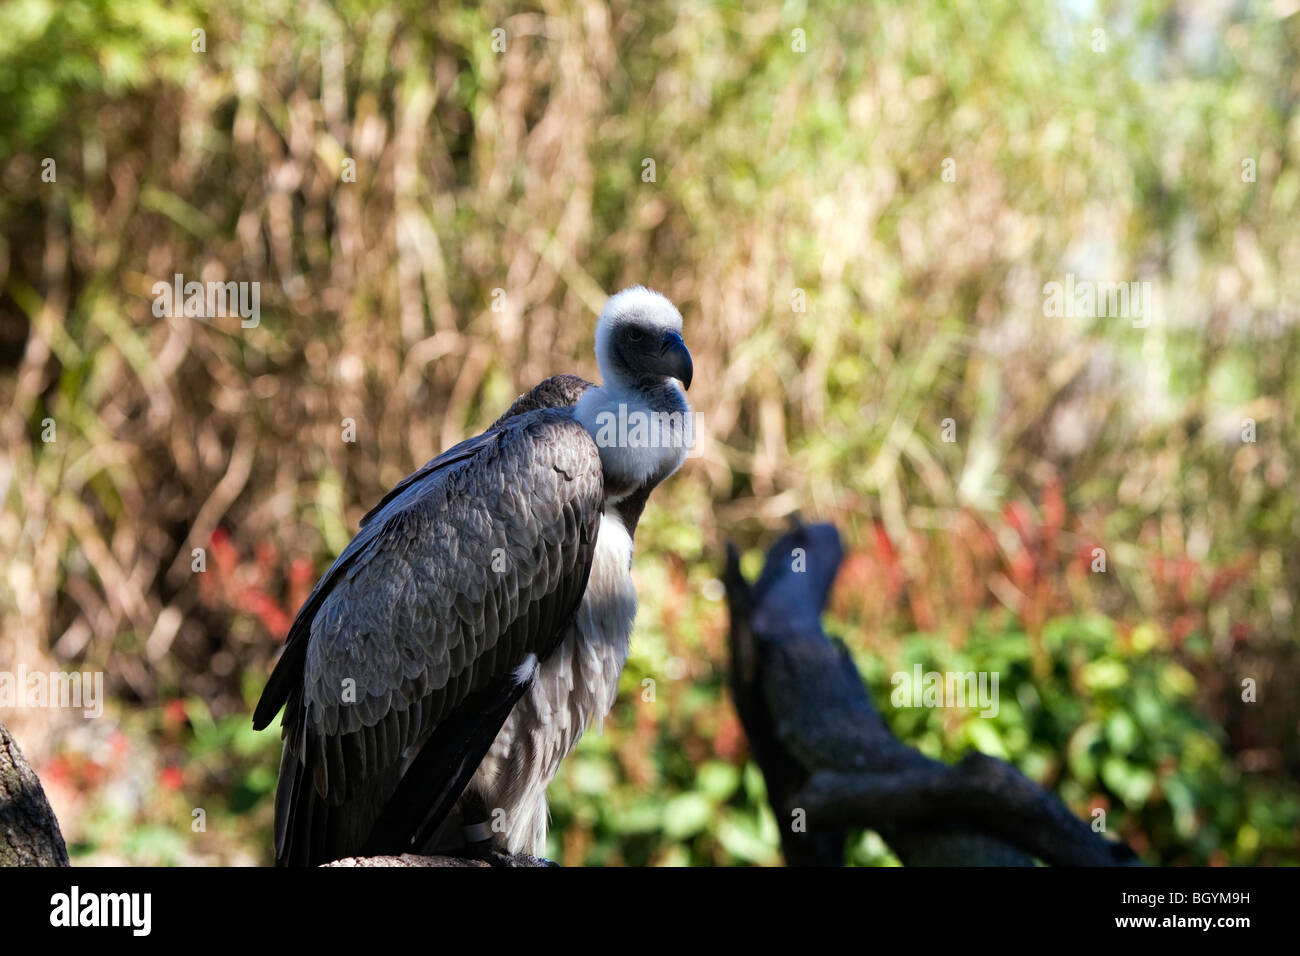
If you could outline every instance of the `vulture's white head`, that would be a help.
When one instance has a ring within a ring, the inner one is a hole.
[[[689,390],[692,374],[692,360],[682,338],[683,318],[673,303],[661,294],[640,286],[633,286],[618,293],[609,299],[598,321],[595,339],[595,350],[604,385],[622,389],[642,389],[662,385],[670,378],[676,378]]]
[[[617,497],[625,488],[630,491],[649,480],[659,481],[679,468],[694,437],[690,413],[682,388],[690,388],[693,370],[692,358],[682,338],[682,314],[665,296],[640,286],[632,286],[611,297],[600,315],[595,336],[595,350],[603,384],[584,393],[577,403],[574,416],[587,428],[600,448],[607,492]]]

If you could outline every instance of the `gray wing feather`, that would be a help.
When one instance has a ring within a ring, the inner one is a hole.
[[[277,860],[308,863],[360,844],[401,777],[403,762],[466,697],[515,670],[530,652],[545,658],[577,607],[586,583],[599,524],[603,487],[598,449],[568,409],[546,409],[516,416],[437,458],[393,490],[331,567],[301,611],[254,719],[264,725],[285,702],[281,793],[277,794]]]

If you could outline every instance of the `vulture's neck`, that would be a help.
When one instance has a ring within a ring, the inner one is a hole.
[[[646,484],[656,484],[673,473],[684,461],[694,435],[690,408],[680,387],[670,378],[655,382],[630,386],[613,383],[588,389],[577,402],[574,415],[596,441],[601,457],[607,504],[614,504]]]

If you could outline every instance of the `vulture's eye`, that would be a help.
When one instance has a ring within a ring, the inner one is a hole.
[[[636,327],[630,327],[627,331],[627,337],[630,342],[639,342],[643,340],[644,336],[644,331]]]

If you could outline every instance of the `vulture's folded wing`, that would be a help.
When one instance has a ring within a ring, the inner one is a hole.
[[[255,727],[265,727],[283,704],[285,746],[276,803],[276,859],[281,864],[314,864],[363,851],[407,849],[417,827],[427,830],[454,805],[523,688],[514,674],[531,654],[543,660],[551,653],[581,601],[591,567],[603,495],[600,459],[595,443],[567,409],[546,409],[516,416],[437,458],[391,492],[319,582],[293,624],[285,649],[254,714]],[[420,774],[418,788],[401,780],[411,767]],[[383,847],[370,839],[382,816]]]

